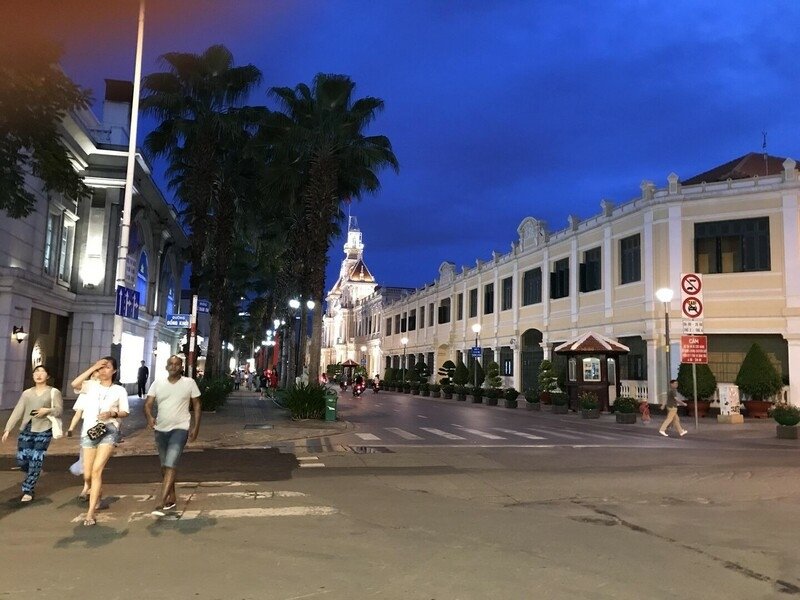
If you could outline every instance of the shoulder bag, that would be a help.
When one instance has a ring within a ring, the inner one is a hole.
[[[56,417],[49,413],[46,418],[51,422],[52,439],[60,439],[63,435],[63,428],[61,420],[59,417]],[[50,406],[52,412],[53,407],[55,388],[51,387],[50,398],[51,401]]]

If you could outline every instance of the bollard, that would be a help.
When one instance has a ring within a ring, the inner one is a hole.
[[[336,421],[336,416],[337,402],[338,396],[335,391],[329,391],[325,397],[325,421]]]

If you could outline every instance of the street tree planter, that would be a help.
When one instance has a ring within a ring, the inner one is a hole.
[[[760,400],[749,400],[744,402],[744,405],[747,417],[752,418],[768,418],[770,408],[772,408],[773,404],[772,402]]]
[[[532,411],[541,411],[541,402],[527,402],[526,400],[526,404],[527,410]]]
[[[439,391],[434,391],[430,392],[431,396],[435,398],[440,398],[441,396],[441,392]],[[451,395],[450,395],[451,397],[453,396]]]
[[[506,399],[505,402],[505,407],[510,409],[514,409],[518,408],[518,402],[516,399],[512,400]]]
[[[778,424],[777,426],[776,424],[777,436],[778,439],[798,439],[798,427],[795,425],[784,425]]]
[[[798,439],[798,435],[797,426],[800,421],[800,408],[789,404],[785,402],[780,402],[775,405],[772,411],[772,416],[777,423],[777,437],[780,439]]]
[[[600,409],[581,409],[581,415],[583,419],[598,419],[600,415]]]
[[[617,423],[622,424],[635,424],[637,421],[637,413],[624,413],[616,412],[615,415]]]
[[[478,404],[483,402],[483,397],[481,393],[476,394],[474,392],[470,397],[471,404],[472,403]]]
[[[710,407],[710,401],[704,400],[697,400],[697,414],[698,418],[702,418],[706,417],[709,411]],[[694,401],[690,399],[687,399],[687,415],[693,418],[694,414]]]

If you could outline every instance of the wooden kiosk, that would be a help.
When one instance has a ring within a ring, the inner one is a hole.
[[[629,348],[598,333],[588,332],[575,339],[561,344],[555,348],[554,353],[567,356],[566,390],[569,397],[569,407],[573,410],[580,411],[578,396],[583,392],[592,392],[596,394],[600,410],[608,413],[611,403],[620,395],[619,356],[629,353]]]

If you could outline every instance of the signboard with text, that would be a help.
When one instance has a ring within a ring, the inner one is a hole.
[[[171,314],[167,316],[166,322],[166,326],[170,327],[187,328],[190,326],[190,322],[191,314]]]
[[[707,336],[703,335],[681,335],[681,362],[688,364],[708,364],[708,359]]]
[[[685,273],[681,275],[680,289],[681,287],[681,310],[683,322],[682,326],[683,333],[689,335],[701,335],[704,333],[703,324],[704,302],[703,297],[703,287],[702,274],[698,273]]]
[[[480,358],[482,355],[482,348],[477,346],[471,348],[471,356],[476,358]]]

